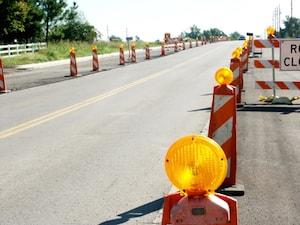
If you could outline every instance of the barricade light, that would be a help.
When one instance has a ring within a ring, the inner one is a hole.
[[[93,51],[96,51],[97,50],[97,46],[95,45],[93,45],[92,48]]]
[[[73,47],[71,48],[70,49],[70,53],[76,54],[75,53],[75,48]]]
[[[269,36],[273,36],[274,35],[276,31],[274,27],[270,26],[267,28],[267,35]]]
[[[241,55],[243,51],[242,47],[238,47],[237,49],[240,53],[240,55]]]
[[[232,53],[232,58],[236,59],[240,58],[240,56],[241,54],[239,49],[235,49]]]
[[[134,43],[132,43],[131,46],[131,48],[136,48],[136,44]]]
[[[165,167],[167,175],[173,185],[183,192],[190,196],[212,193],[220,187],[224,180],[227,172],[227,161],[226,156],[221,147],[213,140],[202,135],[190,135],[177,140],[168,150],[165,160]]]
[[[227,67],[222,67],[224,68],[220,68],[216,73],[215,76],[215,80],[216,80],[218,84],[223,85],[228,85],[232,83],[233,79],[233,72]]]
[[[119,48],[122,49],[124,49],[124,45],[122,44],[120,44]]]

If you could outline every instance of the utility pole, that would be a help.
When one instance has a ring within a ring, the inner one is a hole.
[[[278,31],[280,35],[281,27],[281,8],[279,4],[278,10],[279,8],[278,17]]]
[[[293,16],[293,0],[291,0],[291,19]]]
[[[128,37],[128,28],[126,25],[126,40],[128,48],[128,59],[132,58],[131,57],[131,53],[130,44]]]
[[[272,23],[273,27],[275,27],[275,9],[273,12]]]
[[[107,37],[108,41],[110,41],[109,34],[109,29],[108,24],[106,28],[107,28]]]
[[[278,9],[276,6],[275,11],[275,29],[277,33],[278,30]]]

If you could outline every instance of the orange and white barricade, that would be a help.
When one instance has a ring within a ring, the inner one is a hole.
[[[121,45],[119,47],[119,65],[125,65],[125,58],[124,51],[124,47],[125,46]]]
[[[258,89],[267,90],[271,90],[274,88],[277,90],[300,90],[300,82],[288,81],[274,81],[276,82],[268,81],[256,81],[256,83],[255,88]]]
[[[275,81],[275,69],[281,68],[280,67],[280,65],[279,60],[275,60],[275,56],[274,49],[280,47],[280,41],[274,36],[275,30],[274,28],[270,27],[269,27],[267,31],[268,33],[268,39],[266,40],[254,40],[254,46],[257,48],[267,48],[272,49],[272,59],[270,60],[254,60],[254,66],[255,68],[260,69],[271,68],[272,70],[273,80],[271,81],[256,81],[256,88],[263,89],[270,89],[266,87],[272,87],[273,91],[273,96],[276,97],[276,91],[277,89],[288,90],[287,86],[284,85],[285,82],[279,81]],[[286,82],[292,87],[293,87],[293,82],[290,83]],[[281,87],[285,87],[286,88],[281,88]]]
[[[70,50],[70,76],[77,76],[78,74],[77,67],[76,56],[75,49],[73,46]]]
[[[242,69],[244,73],[248,71],[249,53],[248,55],[249,52],[247,47],[243,47],[242,53],[241,56]]]
[[[278,60],[254,60],[254,64],[255,68],[263,69],[264,68],[274,68],[278,69],[280,68],[280,64]]]
[[[222,187],[227,187],[236,185],[237,167],[237,151],[236,128],[236,90],[234,86],[229,85],[233,80],[233,76],[232,71],[228,68],[223,68],[218,70],[216,74],[216,80],[219,81],[220,85],[214,87],[213,97],[210,120],[208,136],[218,143],[221,146],[225,153],[228,161],[228,169],[226,177],[223,183]]]
[[[99,60],[98,56],[97,47],[95,44],[92,48],[92,52],[93,60],[92,58],[93,62],[92,60],[93,67],[93,71],[99,71],[100,67],[99,64]]]
[[[164,197],[161,225],[238,225],[238,213],[237,200],[223,194],[216,193],[222,184],[226,175],[228,162],[224,151],[216,142],[205,136],[201,135],[189,135],[181,138],[171,145],[165,157],[165,167],[167,176],[177,191],[169,194]]]
[[[137,62],[136,51],[136,45],[133,43],[131,46],[131,61],[132,63],[136,63]]]
[[[241,65],[241,62],[239,58],[232,58],[230,64],[230,68],[233,73],[233,83],[232,81],[231,85],[235,86],[237,90],[236,89],[237,97],[237,103],[241,103],[242,88],[243,78],[243,73]]]
[[[149,45],[146,45],[145,50],[145,58],[146,60],[150,60],[151,59],[151,55]]]
[[[165,44],[163,42],[161,45],[161,56],[166,56]]]
[[[8,93],[9,91],[8,89],[7,91],[6,84],[4,74],[4,67],[2,59],[0,59],[0,93]]]
[[[178,52],[178,42],[176,40],[174,46],[174,51],[177,52]]]

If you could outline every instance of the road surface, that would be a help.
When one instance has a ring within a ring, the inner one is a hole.
[[[264,90],[255,90],[254,87],[255,80],[268,81],[272,81],[272,73],[270,69],[255,69],[251,66],[250,70],[245,76],[245,94],[244,99],[247,104],[238,110],[238,169],[239,167],[238,175],[240,182],[245,185],[245,196],[238,198],[240,225],[251,225],[255,224],[272,225],[296,225],[300,224],[300,154],[299,146],[300,142],[300,120],[299,116],[300,110],[299,100],[294,102],[294,105],[289,106],[279,105],[263,105],[258,101],[259,95],[268,96],[272,96],[272,90],[268,91]],[[280,72],[276,70],[276,81],[299,81],[299,72]],[[286,96],[291,97],[300,95],[299,91],[277,91],[277,96]],[[270,49],[263,50],[263,59],[271,59]],[[279,58],[277,51],[276,53],[277,59]]]
[[[8,89],[13,91],[27,89],[33,87],[49,84],[53,83],[73,79],[70,76],[70,60],[59,60],[61,61],[43,63],[20,66],[13,68],[4,68],[5,76]],[[100,72],[107,71],[112,69],[124,67],[119,65],[119,53],[111,53],[113,54],[101,55],[99,56],[100,68]],[[92,56],[86,57],[77,58],[77,62],[78,72],[79,76],[85,76],[94,74],[95,72],[92,71]],[[151,59],[156,59],[160,56],[161,52],[160,47],[154,47],[150,49]],[[137,62],[145,62],[145,50],[141,49],[136,51],[137,57]],[[125,57],[126,65],[131,65],[131,60],[129,57],[129,53],[125,51]],[[174,48],[166,48],[166,54],[169,55],[174,54]],[[189,44],[186,44],[186,48],[189,49]],[[193,42],[193,47],[197,46]]]
[[[213,74],[220,66],[228,66],[231,51],[241,42],[227,42],[209,45],[178,53],[170,56],[65,81],[14,92],[0,96],[1,113],[0,124],[0,224],[52,225],[57,224],[91,225],[140,224],[158,224],[162,202],[162,196],[170,191],[171,185],[164,172],[163,161],[167,149],[174,140],[183,135],[201,132],[208,122],[214,81]],[[238,182],[245,184],[245,196],[238,197],[240,225],[298,225],[300,220],[300,188],[299,115],[300,109],[299,105],[287,106],[274,106],[262,105],[257,101],[260,94],[268,95],[272,92],[261,92],[254,90],[254,79],[270,80],[270,71],[257,71],[252,68],[245,76],[245,97],[246,105],[238,110]],[[279,77],[285,79],[297,79],[297,74],[280,73]],[[290,96],[298,93],[288,92]]]
[[[82,225],[99,224],[151,224],[158,215],[162,196],[170,191],[171,185],[164,172],[163,159],[170,144],[180,136],[201,131],[208,121],[209,111],[200,109],[211,107],[211,94],[214,83],[214,73],[219,67],[228,65],[231,51],[237,46],[237,41],[208,45],[153,60],[79,78],[15,92],[0,96],[1,113],[0,122],[0,224],[26,224],[30,225],[41,224],[78,224]]]

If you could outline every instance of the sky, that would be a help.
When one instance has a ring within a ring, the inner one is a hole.
[[[266,28],[272,24],[273,13],[276,7],[281,6],[281,21],[283,21],[287,15],[291,14],[291,0],[194,0],[186,0],[182,1],[178,0],[85,0],[75,0],[88,22],[95,26],[103,35],[103,39],[107,39],[107,32],[110,35],[115,35],[125,39],[126,35],[126,29],[128,32],[128,36],[138,36],[145,41],[149,41],[162,40],[165,32],[169,32],[173,36],[177,36],[183,31],[188,31],[190,27],[195,24],[202,30],[216,27],[228,34],[237,31],[242,34],[246,34],[246,32],[252,32],[256,35],[264,36]],[[300,0],[293,0],[293,16],[300,18]],[[68,0],[69,4],[74,0]]]

